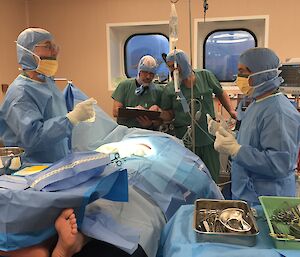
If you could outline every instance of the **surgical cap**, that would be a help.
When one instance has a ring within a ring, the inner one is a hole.
[[[276,54],[270,49],[266,48],[252,48],[242,53],[239,59],[239,63],[244,65],[253,73],[255,73],[272,69],[278,69],[281,65],[280,60]],[[251,77],[254,87],[257,85],[262,85],[254,89],[253,96],[254,98],[266,92],[274,90],[279,87],[283,80],[281,77],[278,77],[278,70],[273,70],[275,71],[271,71],[255,75]]]
[[[182,79],[186,79],[192,72],[192,69],[189,63],[187,55],[181,50],[180,49],[176,49],[176,50],[172,50],[167,56],[166,58],[166,62],[174,62],[175,60],[175,51],[176,51],[176,59],[177,63],[180,67],[181,71],[180,74],[182,78]]]
[[[53,40],[53,36],[47,31],[43,29],[39,28],[27,28],[19,34],[19,35],[16,42],[17,44],[17,53],[18,63],[21,64],[22,68],[25,69],[35,69],[37,66],[36,62],[31,54],[25,50],[18,46],[18,44],[22,46],[32,52],[35,46],[35,45],[43,41],[52,40]]]
[[[157,65],[156,61],[153,57],[149,55],[144,55],[140,60],[138,66],[138,75],[141,71],[152,72],[150,73],[156,74]]]

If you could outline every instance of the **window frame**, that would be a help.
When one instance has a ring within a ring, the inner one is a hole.
[[[128,73],[127,70],[127,53],[126,48],[129,41],[135,36],[139,36],[156,35],[160,35],[165,37],[168,41],[168,45],[170,44],[168,36],[160,32],[147,32],[145,33],[136,33],[132,34],[125,40],[123,48],[124,58],[124,64],[123,62],[124,68],[124,72],[127,78],[131,78]]]
[[[252,34],[253,40],[254,38],[255,46],[253,47],[257,47],[258,46],[258,42],[257,37],[254,32],[249,29],[245,28],[231,28],[233,29],[227,28],[223,28],[225,29],[217,29],[209,32],[206,36],[203,41],[203,58],[202,62],[203,64],[203,68],[206,69],[206,49],[206,43],[209,37],[213,34],[218,32],[231,31],[243,31],[248,32],[251,36]],[[220,82],[224,82],[224,83],[228,82],[232,82],[235,80],[219,80]]]

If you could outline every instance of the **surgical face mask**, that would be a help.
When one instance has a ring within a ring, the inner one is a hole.
[[[262,71],[251,74],[248,76],[248,80],[252,77],[262,74],[274,71],[277,71],[277,75],[272,78],[272,79],[264,81],[263,82],[256,85],[253,85],[253,88],[257,88],[263,85],[267,82],[273,80],[278,77],[278,75],[282,72],[279,69],[280,65],[279,67],[275,68]]]
[[[55,75],[58,69],[58,61],[55,59],[57,58],[49,57],[50,58],[46,57],[42,58],[26,48],[19,44],[17,44],[18,46],[27,52],[35,56],[38,60],[38,65],[35,71],[48,77],[51,77]]]
[[[38,57],[39,61],[38,63],[38,67],[36,69],[37,72],[46,75],[47,77],[51,77],[55,75],[58,69],[58,62],[56,59],[52,59],[42,58]]]
[[[239,75],[238,74],[236,81],[235,80],[236,86],[238,86],[242,93],[248,96],[250,96],[253,92],[254,89],[249,85],[249,78],[248,76],[246,77]]]
[[[143,94],[146,90],[151,90],[149,91],[155,90],[155,87],[154,83],[149,83],[149,85],[148,86],[142,85],[140,86],[135,89],[135,95],[139,96]]]
[[[135,89],[135,95],[140,96],[138,95],[142,95],[145,90],[143,86],[143,85],[140,86]]]

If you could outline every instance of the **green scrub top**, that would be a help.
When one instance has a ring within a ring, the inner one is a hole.
[[[148,109],[153,105],[161,106],[161,98],[163,87],[159,85],[153,83],[154,88],[148,88],[140,95],[135,95],[135,90],[137,87],[137,83],[135,78],[131,78],[133,79],[128,79],[121,82],[117,87],[113,93],[112,96],[113,99],[123,104],[123,107],[135,107],[140,105]],[[140,124],[138,123],[136,119],[118,118],[117,119],[118,124],[127,126],[128,127],[136,127],[141,128]]]
[[[195,124],[195,130],[196,138],[195,143],[196,147],[199,147],[207,145],[212,144],[215,138],[209,134],[207,128],[207,124],[206,115],[207,113],[214,117],[215,117],[213,100],[212,93],[213,93],[217,96],[223,95],[223,90],[219,82],[212,72],[203,69],[201,70],[195,70],[196,82],[194,88],[194,99],[198,99],[197,100],[194,105],[195,107],[195,113],[200,110],[201,114],[200,118],[197,122],[201,128],[201,129]],[[182,106],[181,101],[176,99],[175,91],[173,81],[169,82],[164,91],[162,97],[162,101],[161,108],[164,110],[173,110],[175,117],[174,124],[176,137],[181,138],[183,137],[188,127],[191,123],[191,119],[188,113],[185,113]],[[179,88],[185,97],[190,107],[191,93],[191,89],[186,87],[182,82]],[[206,133],[201,130],[202,128]]]

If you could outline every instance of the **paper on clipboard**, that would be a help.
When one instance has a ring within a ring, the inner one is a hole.
[[[141,109],[126,107],[128,108],[119,108],[118,113],[118,117],[121,118],[135,118],[141,116],[147,116],[149,119],[154,120],[159,118],[161,113],[162,112],[157,111],[153,111]]]

